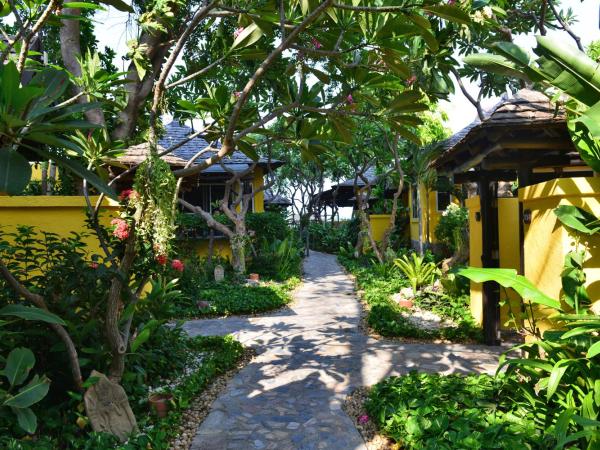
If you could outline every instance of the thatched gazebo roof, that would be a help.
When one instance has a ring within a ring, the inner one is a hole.
[[[568,133],[564,109],[556,107],[544,94],[523,88],[510,98],[505,98],[487,113],[485,119],[475,121],[445,141],[441,143],[442,153],[432,164],[440,174],[449,175],[462,174],[474,169],[492,171],[514,171],[524,167],[531,168],[549,168],[556,169],[571,166],[585,166],[574,146]]]

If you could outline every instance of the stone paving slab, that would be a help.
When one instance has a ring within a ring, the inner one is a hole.
[[[200,427],[191,447],[195,450],[254,449],[301,450],[324,449],[363,450],[365,445],[351,420],[341,409],[345,397],[357,387],[373,384],[388,376],[404,374],[414,369],[443,373],[495,372],[499,355],[505,348],[475,345],[407,344],[373,339],[359,332],[361,307],[355,295],[353,281],[343,273],[334,256],[312,251],[304,263],[304,284],[294,293],[295,301],[291,308],[260,317],[213,319],[190,321],[183,326],[190,335],[219,335],[232,334],[243,343],[257,348],[259,355],[230,381],[226,391],[213,403],[211,411]]]

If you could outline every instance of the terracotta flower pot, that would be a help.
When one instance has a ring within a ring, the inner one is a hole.
[[[159,393],[150,395],[149,400],[150,405],[152,410],[153,410],[159,418],[165,418],[170,408],[170,402],[173,398],[173,394],[162,394]]]
[[[401,299],[397,302],[399,306],[404,308],[411,309],[413,308],[413,301],[409,299]]]
[[[250,273],[249,275],[249,279],[255,281],[259,281],[259,274],[257,273]]]

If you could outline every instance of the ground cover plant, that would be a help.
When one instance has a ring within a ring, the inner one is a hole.
[[[536,428],[529,414],[509,401],[500,401],[504,381],[487,375],[451,375],[447,376],[412,372],[407,376],[387,378],[372,388],[366,403],[369,419],[375,421],[381,431],[406,449],[514,449],[518,448],[541,449],[551,448]]]
[[[362,296],[368,307],[367,323],[374,331],[383,336],[423,339],[446,339],[454,341],[480,341],[482,332],[475,322],[469,310],[469,297],[462,292],[452,292],[447,294],[442,292],[430,290],[419,291],[414,298],[414,306],[438,314],[441,318],[452,320],[457,326],[442,326],[438,329],[426,329],[418,327],[405,316],[409,312],[393,300],[392,296],[410,285],[409,279],[392,263],[380,264],[371,259],[366,258],[356,259],[346,253],[338,256],[340,263],[351,273],[355,276],[358,288],[364,292]]]

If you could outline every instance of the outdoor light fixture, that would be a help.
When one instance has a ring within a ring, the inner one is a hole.
[[[531,223],[532,215],[531,210],[527,209],[523,211],[523,221],[525,224],[529,224]]]

